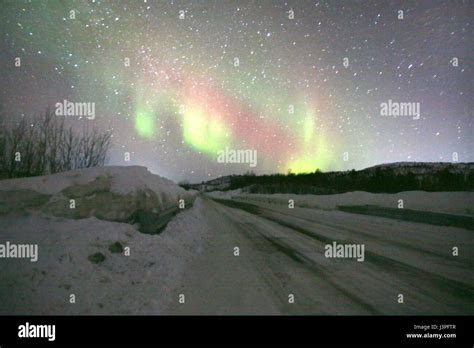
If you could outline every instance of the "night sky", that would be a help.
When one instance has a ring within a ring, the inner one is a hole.
[[[88,123],[113,134],[109,165],[145,165],[153,172],[177,181],[185,179],[194,182],[252,170],[257,173],[296,172],[359,169],[381,163],[404,161],[453,161],[453,153],[457,153],[459,162],[474,161],[473,112],[474,108],[472,23],[474,2],[470,1],[287,1],[90,1],[2,1],[0,14],[1,42],[0,102],[4,113],[14,119],[39,114],[63,100],[95,103],[96,115],[94,121],[85,118],[67,119],[76,128]],[[217,152],[226,148],[257,150],[258,165],[217,163]],[[381,116],[381,103],[389,101],[420,104],[420,118]],[[124,152],[131,152],[131,162],[124,162]],[[19,56],[22,66],[14,66]]]

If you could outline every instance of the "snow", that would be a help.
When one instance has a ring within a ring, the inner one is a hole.
[[[180,199],[184,199],[186,205],[192,204],[196,195],[196,191],[186,191],[171,181],[149,172],[145,167],[133,166],[111,166],[107,167],[80,169],[47,176],[13,179],[0,181],[0,211],[7,212],[26,210],[39,210],[47,214],[57,216],[69,218],[85,218],[94,216],[105,220],[127,222],[135,218],[137,213],[156,214],[178,208]],[[70,207],[73,198],[75,207]]]
[[[446,298],[446,306],[440,307],[439,311],[454,312],[466,303],[432,285],[430,279],[463,282],[471,276],[468,266],[472,256],[472,244],[469,231],[451,227],[426,225],[346,213],[336,210],[338,205],[376,205],[396,208],[398,199],[403,199],[405,208],[449,213],[472,214],[474,192],[405,192],[394,194],[375,194],[364,192],[353,192],[336,195],[245,194],[240,191],[212,192],[208,196],[256,202],[272,209],[261,217],[196,197],[196,192],[185,191],[172,182],[152,174],[142,167],[106,167],[80,170],[41,177],[0,181],[0,243],[37,244],[39,255],[37,263],[26,259],[0,259],[0,315],[25,314],[175,314],[185,310],[196,314],[277,313],[283,311],[278,304],[291,291],[298,290],[302,312],[317,313],[360,313],[360,309],[336,289],[343,288],[370,303],[381,303],[384,313],[400,313],[406,309],[386,300],[386,293],[394,289],[417,296],[420,288],[412,286],[411,278],[403,278],[404,272],[391,273],[392,269],[368,262],[366,268],[354,268],[354,263],[329,262],[321,252],[324,242],[297,232],[300,227],[321,238],[331,240],[348,240],[367,244],[367,250],[386,258],[392,258],[431,278],[422,284],[422,290],[431,291],[433,296],[416,302],[420,306],[412,309],[414,313],[430,313],[441,298]],[[118,221],[119,214],[131,214],[136,210],[157,213],[169,206],[175,207],[180,196],[194,204],[174,217],[160,235],[141,234],[135,225]],[[294,250],[316,265],[328,282],[303,272],[298,262],[294,262],[275,248],[275,242]],[[455,263],[446,262],[445,252],[458,242],[463,246],[462,252]],[[130,249],[130,255],[112,252],[108,247],[117,242]],[[186,292],[188,307],[178,307],[177,300],[181,292]],[[88,257],[99,252],[106,257],[102,263],[92,263]],[[69,197],[76,197],[78,205],[72,214],[68,207]],[[238,245],[244,257],[236,258],[232,251]],[[288,199],[295,200],[295,209],[288,210]],[[322,296],[314,300],[314,290]],[[76,303],[69,303],[72,293]]]
[[[310,315],[422,315],[473,314],[472,300],[474,243],[471,231],[454,227],[439,226],[331,210],[300,208],[289,209],[288,205],[259,203],[265,209],[240,209],[206,199],[204,213],[212,237],[199,258],[185,270],[184,282],[178,291],[186,294],[186,304],[175,303],[167,311],[172,314],[201,315],[272,315],[277,314]],[[325,246],[334,242],[364,245],[365,255],[364,262],[341,258],[337,259],[325,257]],[[407,306],[400,306],[396,300],[399,293],[404,294]],[[461,251],[458,256],[452,256],[452,246],[459,246]],[[295,294],[295,304],[288,304],[288,294]],[[239,247],[239,258],[233,255],[235,245]]]
[[[21,217],[14,215],[0,215],[0,231],[1,241],[9,241],[13,243],[31,243],[38,244],[39,254],[38,262],[33,263],[26,259],[0,259],[0,315],[9,314],[160,314],[171,299],[177,298],[178,294],[170,293],[179,281],[183,271],[201,250],[209,229],[201,222],[202,204],[198,198],[193,207],[177,215],[160,235],[142,234],[129,224],[99,220],[94,217],[76,220],[52,217],[36,212]],[[118,242],[130,249],[130,256],[120,253],[113,253],[108,249],[111,244]],[[105,256],[105,262],[94,264],[88,260],[88,256],[98,252]],[[76,304],[69,303],[71,293],[76,296]]]
[[[407,191],[394,194],[378,193],[372,193],[359,191],[355,191],[341,194],[323,195],[270,194],[239,194],[239,192],[223,192],[225,193],[214,192],[208,195],[217,198],[231,198],[257,202],[264,202],[272,204],[278,204],[287,205],[290,199],[294,200],[296,206],[306,208],[312,208],[333,210],[342,205],[376,205],[382,207],[397,208],[399,198],[403,200],[404,208],[408,209],[452,214],[469,215],[474,215],[474,192],[441,192]]]
[[[115,193],[122,194],[127,194],[148,188],[156,192],[163,192],[174,196],[185,191],[183,189],[170,180],[151,173],[146,167],[138,166],[106,166],[104,167],[99,167],[80,169],[45,176],[11,179],[0,181],[0,190],[29,189],[44,194],[52,195],[58,193],[68,187],[88,184],[100,177],[112,177],[110,190]]]
[[[83,169],[46,176],[0,181],[0,243],[23,244],[37,244],[39,256],[37,263],[26,259],[0,259],[0,314],[156,314],[161,312],[165,302],[170,300],[169,292],[176,287],[183,269],[200,251],[208,229],[201,221],[202,205],[195,191],[186,191],[171,181],[149,172],[146,168],[137,166],[125,167],[108,167]],[[152,222],[170,215],[170,211],[180,212],[167,225],[160,234],[142,234],[140,215]],[[108,248],[116,242],[131,249],[128,257],[124,251],[114,252]],[[100,252],[105,258],[104,262],[94,263],[88,257]],[[178,209],[179,199],[185,199],[187,209]],[[75,200],[75,209],[70,207],[70,198]],[[70,303],[70,295],[75,294],[76,302]]]

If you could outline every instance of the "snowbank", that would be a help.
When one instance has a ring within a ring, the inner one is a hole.
[[[0,181],[0,243],[37,245],[38,251],[38,261],[32,263],[30,259],[1,257],[0,262],[0,314],[156,314],[161,312],[166,301],[176,298],[176,294],[168,294],[176,285],[184,268],[199,251],[209,229],[201,223],[202,205],[196,198],[196,191],[186,191],[171,181],[152,174],[144,167],[133,166],[129,167],[107,167],[76,170],[47,176]],[[185,200],[185,207],[190,209],[179,209],[180,213],[175,216],[181,199]],[[143,225],[153,231],[142,230]]]
[[[379,193],[373,193],[356,191],[341,194],[325,195],[307,195],[285,194],[223,194],[213,193],[213,197],[220,198],[230,198],[247,201],[274,204],[283,204],[288,205],[289,198],[294,200],[296,207],[323,209],[333,210],[340,206],[376,205],[382,207],[397,208],[399,198],[403,200],[404,208],[407,209],[453,214],[470,215],[474,215],[474,192],[438,192],[410,191],[393,194]]]
[[[4,180],[0,181],[0,191],[16,190],[20,189],[27,190],[32,190],[42,194],[52,195],[58,193],[68,187],[75,186],[83,186],[91,183],[102,177],[107,177],[111,179],[109,188],[111,192],[119,194],[126,194],[133,193],[139,190],[149,189],[156,192],[162,192],[170,195],[180,193],[184,191],[183,189],[170,180],[150,173],[146,167],[138,166],[107,166],[103,167],[99,167],[79,169],[50,175],[26,178],[20,178]]]
[[[233,197],[235,197],[241,195],[242,191],[241,189],[235,189],[237,190],[227,191],[217,191],[207,192],[206,195],[217,199],[230,199]]]
[[[186,205],[191,205],[197,193],[184,190],[173,182],[149,172],[145,167],[135,166],[122,167],[118,166],[103,167],[82,169],[52,175],[28,178],[13,179],[0,181],[0,213],[15,212],[29,210],[38,210],[50,215],[77,219],[81,218],[96,217],[104,220],[126,222],[134,221],[141,216],[146,216],[149,220],[149,214],[159,215],[164,212],[178,208],[179,201],[183,199]]]

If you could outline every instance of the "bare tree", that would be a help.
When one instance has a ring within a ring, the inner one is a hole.
[[[56,117],[49,108],[44,114],[36,118],[29,118],[25,117],[18,121],[7,124],[3,113],[0,113],[0,170],[2,176],[15,177],[35,176],[55,173],[74,169],[99,166],[104,165],[107,159],[107,154],[110,147],[110,133],[101,133],[94,129],[86,127],[79,131],[66,126],[63,118]]]

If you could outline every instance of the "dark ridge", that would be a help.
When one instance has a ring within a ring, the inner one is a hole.
[[[198,189],[202,191],[229,190],[241,189],[245,192],[266,194],[281,193],[304,194],[334,194],[355,191],[363,191],[375,193],[395,193],[405,191],[424,191],[431,192],[454,191],[474,191],[474,163],[414,163],[402,162],[400,163],[384,164],[357,171],[355,170],[335,172],[322,172],[318,170],[312,173],[295,174],[290,171],[286,174],[256,175],[250,172],[243,175],[226,176],[198,184],[185,184],[186,188]]]

